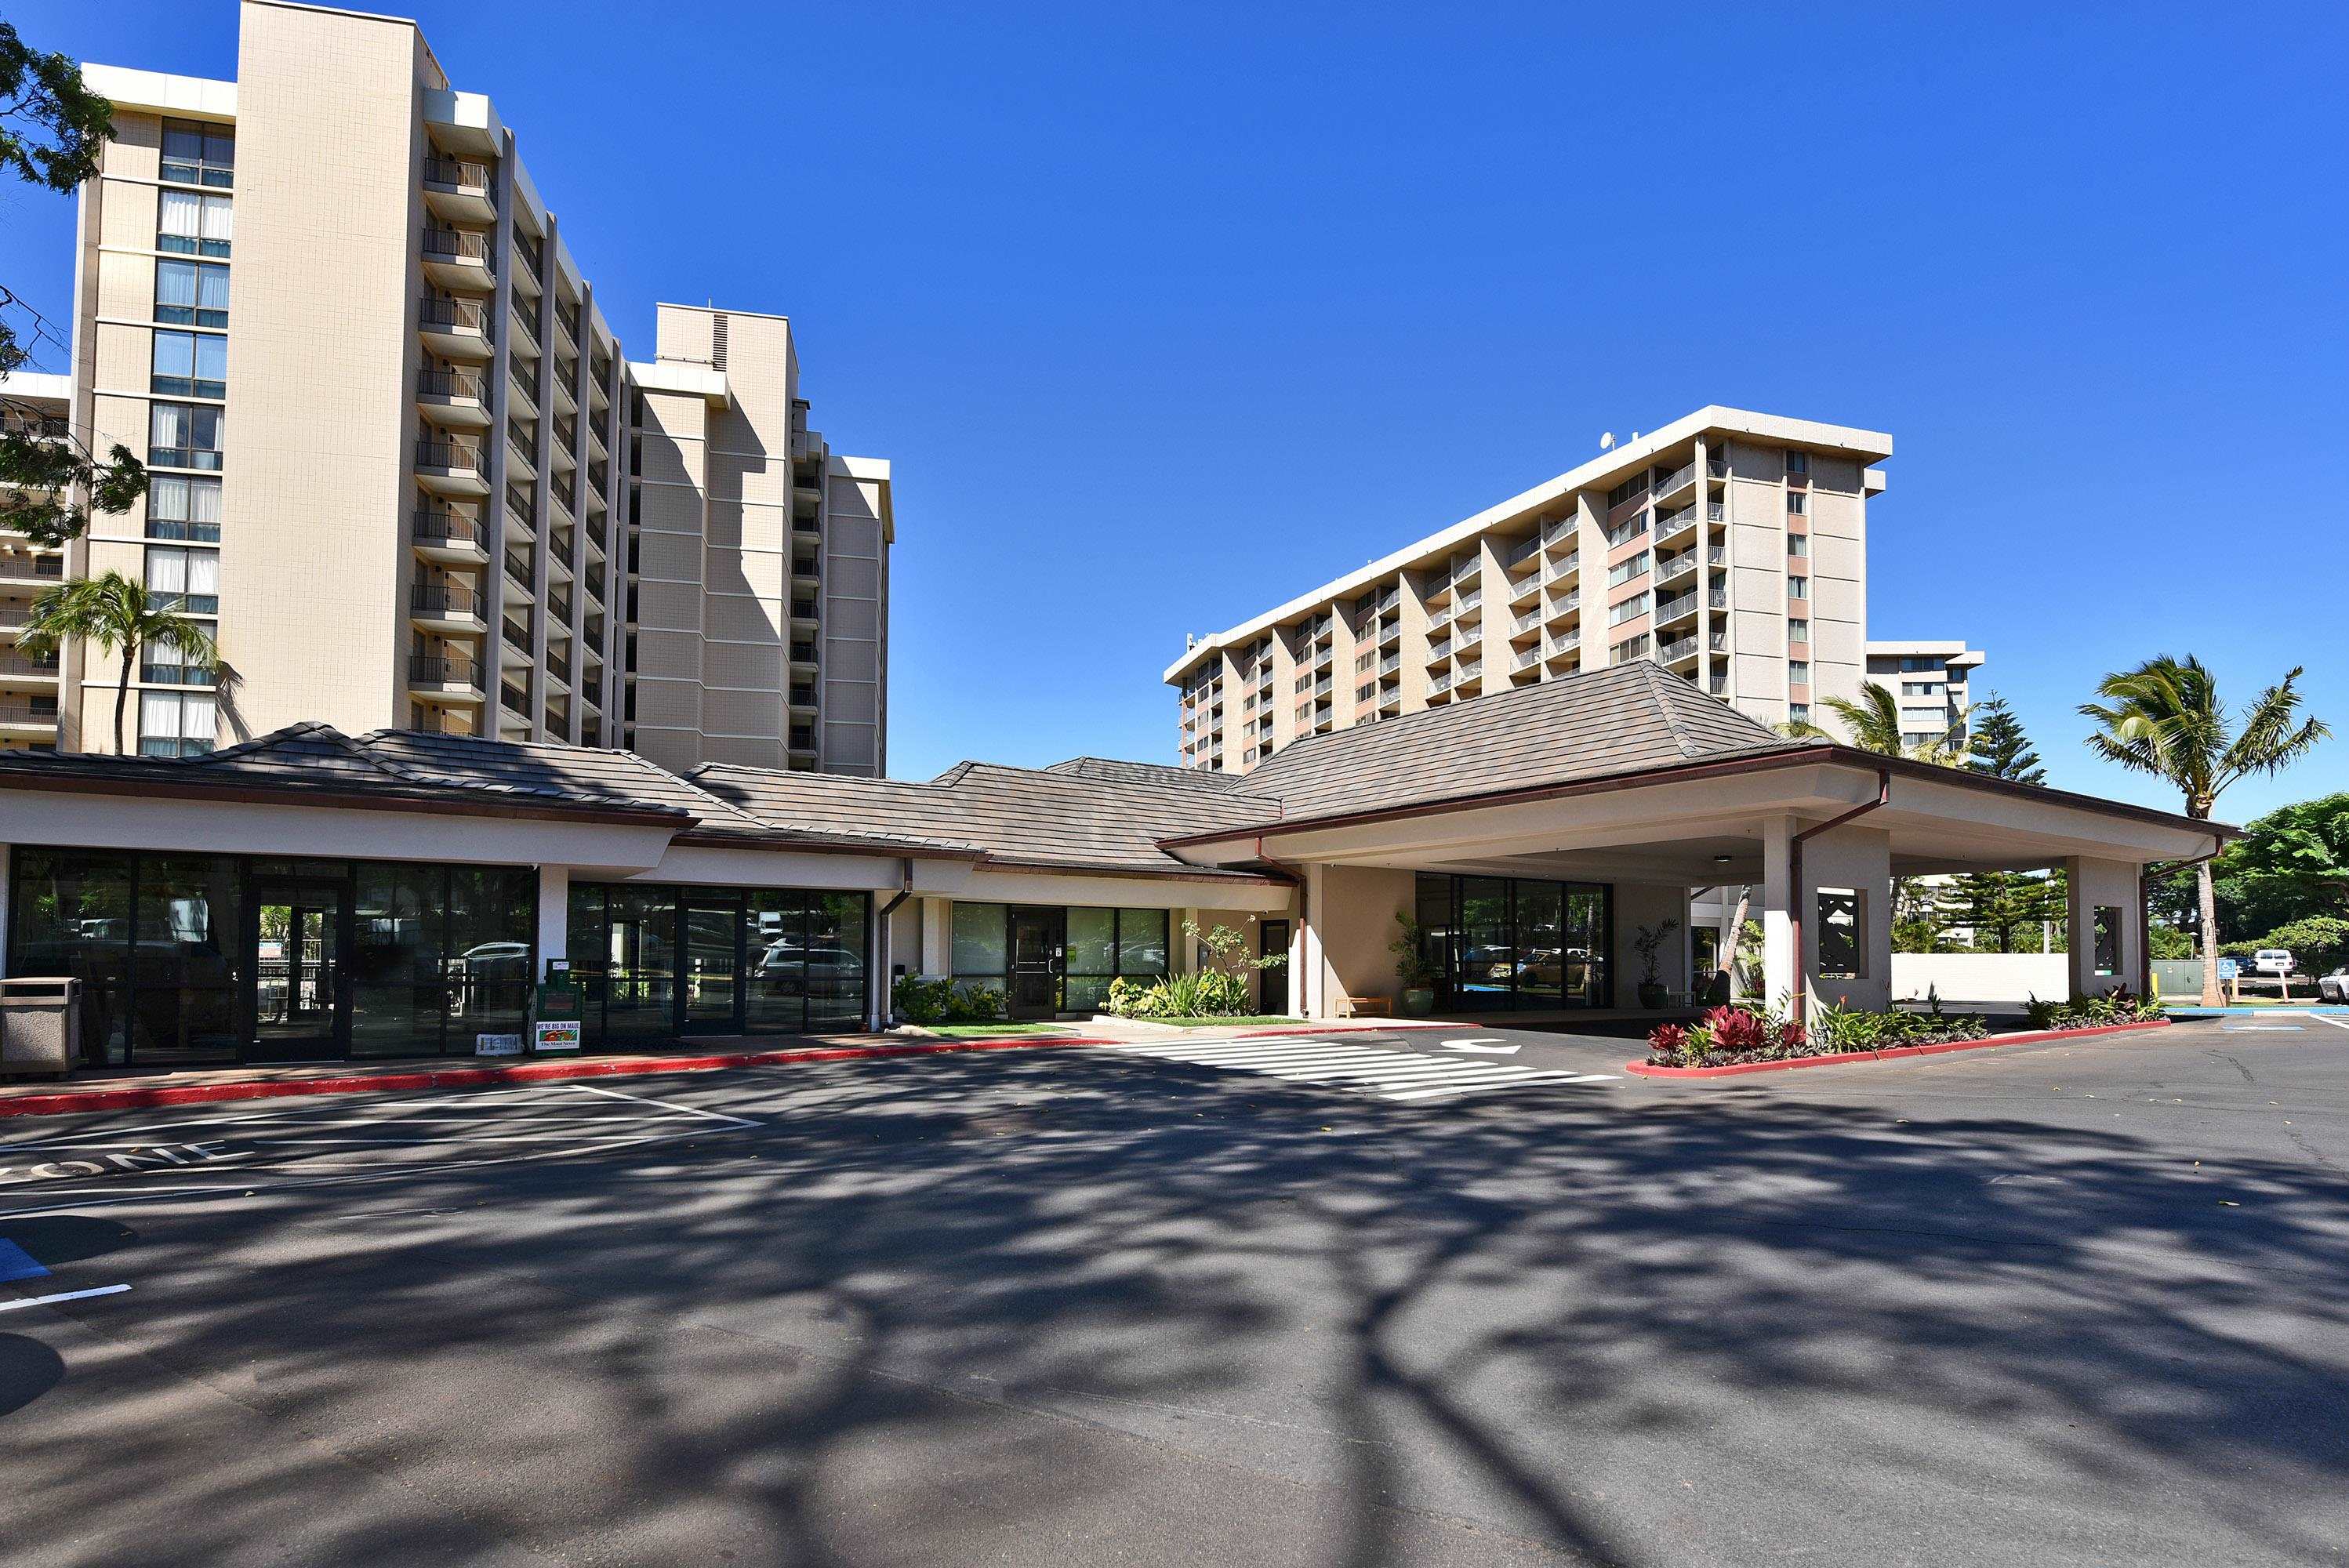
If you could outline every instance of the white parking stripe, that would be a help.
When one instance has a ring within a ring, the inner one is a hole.
[[[2318,1013],[2313,1013],[2308,1016],[2333,1026],[2349,1030],[2349,1021],[2329,1015]]]
[[[1431,1056],[1402,1048],[1356,1046],[1330,1039],[1278,1042],[1137,1042],[1108,1047],[1112,1053],[1249,1074],[1286,1082],[1320,1086],[1396,1103],[1408,1103],[1546,1085],[1607,1082],[1613,1075],[1541,1069],[1516,1063]]]

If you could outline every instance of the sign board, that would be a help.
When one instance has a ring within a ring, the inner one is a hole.
[[[558,1051],[575,1051],[581,1048],[581,1025],[577,1020],[566,1021],[541,1021],[533,1024],[533,1049],[539,1052]]]
[[[520,1056],[523,1050],[523,1037],[518,1034],[495,1034],[484,1033],[476,1035],[474,1054],[478,1057]]]
[[[2232,982],[2240,977],[2240,961],[2230,957],[2222,957],[2218,960],[2218,977],[2222,982]]]

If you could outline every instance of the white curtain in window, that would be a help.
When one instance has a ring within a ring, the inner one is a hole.
[[[216,730],[216,699],[211,696],[190,694],[181,698],[181,735],[184,741],[200,742],[208,747],[213,740]]]
[[[229,271],[225,266],[208,265],[201,268],[199,273],[199,292],[196,303],[202,310],[225,312],[229,307]]]
[[[150,547],[146,553],[146,585],[151,593],[181,593],[188,590],[189,552],[181,549]],[[163,662],[153,655],[162,650],[150,649],[150,662]]]
[[[181,262],[160,262],[157,268],[156,299],[160,306],[193,309],[198,302],[198,269],[194,263]]]
[[[190,444],[187,416],[191,410],[185,405],[158,403],[150,406],[150,445],[157,448],[180,448]]]
[[[187,592],[192,595],[217,595],[219,589],[219,552],[211,550],[192,550],[186,552],[187,559],[185,567]]]
[[[160,521],[185,521],[190,518],[191,481],[185,476],[156,475],[151,477],[147,500],[149,518]]]
[[[227,197],[203,197],[202,201],[202,236],[204,240],[226,242],[233,241],[233,201]]]
[[[187,487],[187,510],[183,515],[188,521],[217,526],[222,517],[222,484],[218,479],[192,479],[181,480]]]
[[[194,192],[165,190],[161,191],[159,229],[161,235],[194,241],[202,232],[204,199]]]
[[[181,733],[181,707],[180,698],[174,694],[144,692],[140,695],[139,717],[140,738],[176,740]]]
[[[176,668],[183,665],[185,661],[181,651],[174,645],[159,642],[142,644],[140,661],[145,665]]]

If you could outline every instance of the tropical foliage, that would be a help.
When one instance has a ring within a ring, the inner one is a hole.
[[[2002,696],[1994,696],[1970,709],[1967,717],[1971,739],[1966,765],[1973,771],[2015,782],[2042,786],[2045,780],[2045,769],[2016,716]]]
[[[2187,816],[2207,820],[2225,789],[2244,778],[2277,773],[2302,758],[2331,732],[2320,719],[2302,715],[2296,666],[2279,683],[2261,692],[2237,723],[2221,700],[2212,674],[2192,655],[2180,660],[2165,654],[2132,670],[2107,675],[2097,687],[2102,701],[2081,705],[2080,713],[2098,726],[2086,742],[2096,754],[2123,767],[2163,779],[2180,790]],[[2207,861],[2195,868],[2204,974],[2203,1005],[2218,1005],[2217,944],[2220,936],[2212,868]]]
[[[35,407],[0,399],[0,524],[52,547],[84,531],[92,511],[114,515],[128,511],[146,490],[147,473],[129,449],[118,443],[101,459],[68,430],[47,428]],[[61,194],[69,194],[97,171],[100,147],[111,133],[112,104],[85,88],[78,64],[62,54],[34,50],[5,21],[0,21],[0,172]],[[36,344],[62,352],[67,346],[54,328],[5,284],[0,284],[0,376],[31,364]]]
[[[1005,995],[1001,990],[988,987],[961,987],[949,978],[906,975],[896,977],[892,987],[893,1014],[898,1020],[922,1026],[995,1021],[1006,1016]]]
[[[111,570],[96,579],[62,583],[43,591],[31,603],[18,645],[24,652],[39,657],[54,655],[66,642],[81,639],[107,654],[120,654],[114,720],[115,751],[123,752],[129,682],[133,665],[143,651],[155,648],[171,649],[186,667],[215,676],[221,667],[216,645],[206,627],[150,596],[141,583]]]
[[[1937,738],[1915,745],[1907,741],[1899,703],[1891,690],[1879,682],[1863,682],[1857,700],[1838,696],[1825,696],[1821,704],[1841,721],[1847,745],[1875,754],[1953,767],[1965,766],[1970,756],[1962,716]],[[1794,738],[1838,739],[1830,730],[1808,721],[1791,721],[1777,727]]]
[[[1222,923],[1204,930],[1195,921],[1185,921],[1183,930],[1203,958],[1199,968],[1145,982],[1122,977],[1112,981],[1106,1008],[1112,1016],[1139,1018],[1236,1017],[1253,1015],[1251,975],[1287,963],[1280,954],[1250,955],[1244,934]]]
[[[2124,985],[2111,992],[2062,1004],[2031,997],[2026,1004],[2025,1016],[2030,1027],[2035,1030],[2067,1030],[2111,1026],[2121,1024],[2158,1020],[2166,1016],[2159,1002],[2142,1000]]]

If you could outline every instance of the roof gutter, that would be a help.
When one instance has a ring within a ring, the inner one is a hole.
[[[1789,1008],[1795,1021],[1808,1028],[1809,989],[1803,912],[1805,907],[1804,847],[1806,840],[1880,809],[1889,802],[1891,770],[1888,766],[1878,768],[1878,792],[1876,799],[1793,834],[1789,841],[1788,898],[1795,971],[1795,993]],[[1884,912],[1889,921],[1891,911]]]

